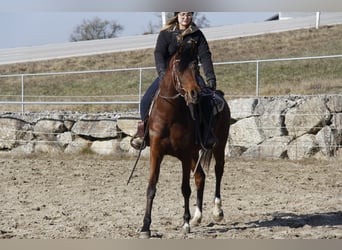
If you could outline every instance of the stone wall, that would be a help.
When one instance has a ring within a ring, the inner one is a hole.
[[[228,102],[232,112],[231,116],[233,120],[231,125],[229,143],[227,153],[232,156],[279,158],[299,159],[313,157],[332,157],[342,153],[342,95],[326,95],[322,96],[296,96],[241,99],[236,99]]]
[[[334,157],[341,154],[342,136],[342,95],[326,95],[322,96],[297,96],[235,99],[228,102],[231,109],[232,119],[229,141],[226,148],[226,157],[255,157],[299,159],[313,157]],[[137,151],[130,147],[129,140],[136,130],[136,124],[139,117],[137,113],[114,114],[110,113],[87,114],[75,112],[60,112],[28,113],[0,113],[0,151],[13,153],[28,154],[36,153],[71,154],[93,153],[103,155],[137,155]],[[142,156],[149,156],[149,147],[143,151]]]

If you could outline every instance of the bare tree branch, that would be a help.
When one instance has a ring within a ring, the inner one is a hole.
[[[101,20],[100,18],[96,17],[91,20],[85,18],[81,24],[75,27],[73,32],[70,36],[70,41],[74,42],[75,41],[93,40],[98,39],[104,39],[117,37],[117,34],[123,30],[123,26],[118,23],[115,21]]]

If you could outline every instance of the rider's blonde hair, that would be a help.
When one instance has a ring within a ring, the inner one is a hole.
[[[179,29],[178,19],[178,15],[175,16],[169,19],[165,26],[159,31],[162,31],[167,30],[174,31]],[[197,26],[191,21],[191,22],[188,27],[182,33],[179,38],[182,39],[187,34],[188,34],[193,31],[193,28]]]

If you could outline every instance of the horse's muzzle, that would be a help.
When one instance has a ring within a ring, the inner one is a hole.
[[[195,90],[189,90],[191,91],[187,91],[184,96],[185,100],[188,106],[191,102],[191,104],[197,104],[199,101],[199,93]]]

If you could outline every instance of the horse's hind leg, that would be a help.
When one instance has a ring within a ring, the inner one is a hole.
[[[215,173],[216,179],[215,196],[214,200],[213,217],[216,222],[219,222],[223,220],[224,214],[222,209],[221,192],[221,182],[223,174],[225,161],[224,160],[224,151],[222,152],[214,152],[215,160]]]

